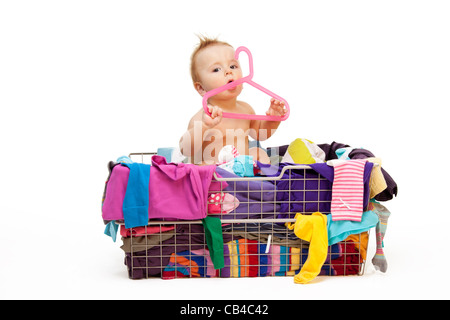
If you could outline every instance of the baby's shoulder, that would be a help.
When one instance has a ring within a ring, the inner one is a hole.
[[[197,121],[202,121],[202,118],[204,110],[202,109],[201,108],[198,112],[193,115],[189,122],[189,127],[193,126],[196,120]]]

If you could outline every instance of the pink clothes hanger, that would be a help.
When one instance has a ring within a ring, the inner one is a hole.
[[[249,75],[240,79],[236,80],[225,85],[211,90],[205,93],[202,101],[205,112],[210,115],[207,102],[209,98],[219,93],[224,91],[229,90],[243,83],[247,83],[260,90],[272,97],[280,101],[284,102],[286,109],[286,114],[283,116],[273,116],[261,115],[245,114],[231,113],[223,112],[222,116],[226,118],[257,120],[280,121],[284,121],[289,117],[290,109],[288,104],[286,100],[280,97],[267,89],[252,81],[253,75],[253,61],[251,53],[246,47],[241,46],[236,49],[235,54],[235,59],[237,59],[241,51],[245,51],[247,53],[249,60]]]

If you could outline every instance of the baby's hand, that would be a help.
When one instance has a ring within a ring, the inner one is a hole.
[[[271,116],[283,116],[285,115],[287,111],[285,108],[285,103],[282,101],[277,100],[273,98],[271,100],[271,104],[268,111],[267,110],[266,115]]]
[[[202,119],[205,126],[209,128],[213,128],[214,127],[221,122],[222,118],[222,109],[216,106],[214,106],[208,105],[208,109],[211,115],[210,116],[205,112],[203,113],[203,117]]]

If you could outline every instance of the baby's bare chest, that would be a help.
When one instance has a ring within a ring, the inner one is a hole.
[[[222,133],[224,137],[241,137],[243,138],[248,136],[250,127],[250,121],[242,119],[237,119],[223,118],[221,122],[214,128],[216,129]]]

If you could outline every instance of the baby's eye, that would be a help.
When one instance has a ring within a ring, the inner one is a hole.
[[[214,69],[213,68],[213,72],[219,72],[220,70],[220,68],[218,67]]]
[[[233,69],[237,69],[238,67],[238,65],[231,65],[230,68]]]

